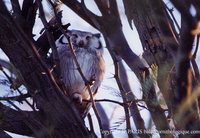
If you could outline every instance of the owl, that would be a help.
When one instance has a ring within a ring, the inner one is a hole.
[[[71,30],[67,32],[67,34],[70,38],[71,42],[73,46],[76,57],[82,71],[85,77],[88,81],[93,81],[93,82],[90,88],[91,88],[92,93],[95,93],[100,86],[101,83],[103,79],[105,69],[105,65],[103,57],[103,48],[100,39],[100,34],[95,34],[78,30]],[[70,96],[75,102],[83,105],[82,101],[84,100],[82,99],[89,100],[90,98],[89,91],[78,70],[73,58],[72,54],[70,50],[69,43],[67,39],[64,35],[61,35],[57,41],[56,39],[56,45],[60,61],[60,65],[62,78],[64,83],[66,87],[69,92]]]

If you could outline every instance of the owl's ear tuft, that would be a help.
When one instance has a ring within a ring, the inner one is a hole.
[[[101,36],[101,34],[99,33],[94,34],[92,35],[98,38],[102,37]]]

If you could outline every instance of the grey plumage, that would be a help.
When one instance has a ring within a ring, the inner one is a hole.
[[[97,90],[101,83],[102,82],[105,68],[104,61],[102,56],[103,52],[103,48],[99,39],[100,35],[97,34],[93,34],[89,32],[85,32],[77,30],[72,30],[67,33],[70,37],[74,48],[77,59],[80,65],[82,71],[87,80],[94,80],[93,84],[91,87],[91,91],[94,92]],[[89,93],[81,76],[77,69],[77,68],[72,57],[72,54],[69,48],[69,45],[67,39],[64,35],[61,35],[59,39],[56,42],[56,44],[60,60],[61,74],[63,78],[63,80],[72,98],[77,98],[81,104],[83,98],[88,100],[90,98]]]

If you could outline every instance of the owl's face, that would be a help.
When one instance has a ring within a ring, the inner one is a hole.
[[[93,34],[89,32],[87,32],[76,30],[71,30],[67,32],[68,37],[69,36],[74,48],[76,52],[87,52],[97,56],[102,56],[103,54],[103,47],[100,40],[100,34]],[[67,39],[64,35],[61,35],[59,39],[56,41],[56,45],[58,52],[59,50],[61,55],[62,54],[64,49],[68,48],[69,45],[67,44],[69,43]]]
[[[74,46],[80,48],[86,49],[92,52],[97,52],[102,54],[103,50],[102,43],[101,45],[100,38],[100,34],[93,34],[89,32],[84,32],[76,30],[71,30],[73,31],[69,31],[68,34],[69,35]]]

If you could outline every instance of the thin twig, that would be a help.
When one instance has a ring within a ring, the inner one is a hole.
[[[64,32],[64,35],[67,39],[69,43],[70,50],[72,54],[73,59],[75,63],[77,69],[81,76],[81,77],[83,80],[86,86],[88,86],[88,83],[90,85],[89,81],[87,80],[82,71],[79,63],[76,57],[75,50],[74,52],[73,43],[72,45],[71,40],[69,36]]]
[[[117,104],[121,106],[123,106],[127,103],[124,103],[112,100],[108,99],[97,99],[99,100],[94,100],[94,102],[108,102]],[[91,102],[91,100],[83,100],[83,102]]]
[[[67,32],[63,32],[69,43],[70,50],[72,54],[73,59],[76,65],[77,69],[81,76],[89,92],[91,103],[92,101],[92,105],[93,109],[98,121],[100,129],[101,132],[103,129],[101,121],[101,119],[97,110],[96,107],[93,97],[93,96],[90,86],[91,83],[87,80],[82,71],[79,63],[76,56],[74,49],[69,36],[65,33]],[[102,132],[101,133],[101,137],[104,138],[104,136]]]
[[[8,100],[21,102],[25,100],[25,99],[30,97],[30,95],[28,94],[23,94],[23,95],[8,97],[0,97],[0,101],[7,101]]]
[[[144,102],[144,101],[143,99],[131,100],[132,101],[120,102],[114,100],[108,99],[97,99],[93,101],[96,102],[108,102],[117,104],[121,106],[126,106],[124,105],[129,106],[130,106],[131,103],[136,102]],[[89,100],[83,100],[83,102],[92,102]],[[147,102],[149,101],[145,101],[146,102]]]
[[[196,41],[195,50],[193,54],[193,58],[196,59],[196,56],[198,51],[199,45],[200,35],[198,34],[196,38]]]
[[[178,23],[176,18],[175,17],[173,13],[173,7],[171,10],[164,2],[164,5],[169,12],[173,20],[179,31],[180,33],[180,27]]]
[[[93,134],[94,132],[95,134],[94,129],[92,118],[90,113],[88,114],[88,118],[90,129],[90,130]]]

